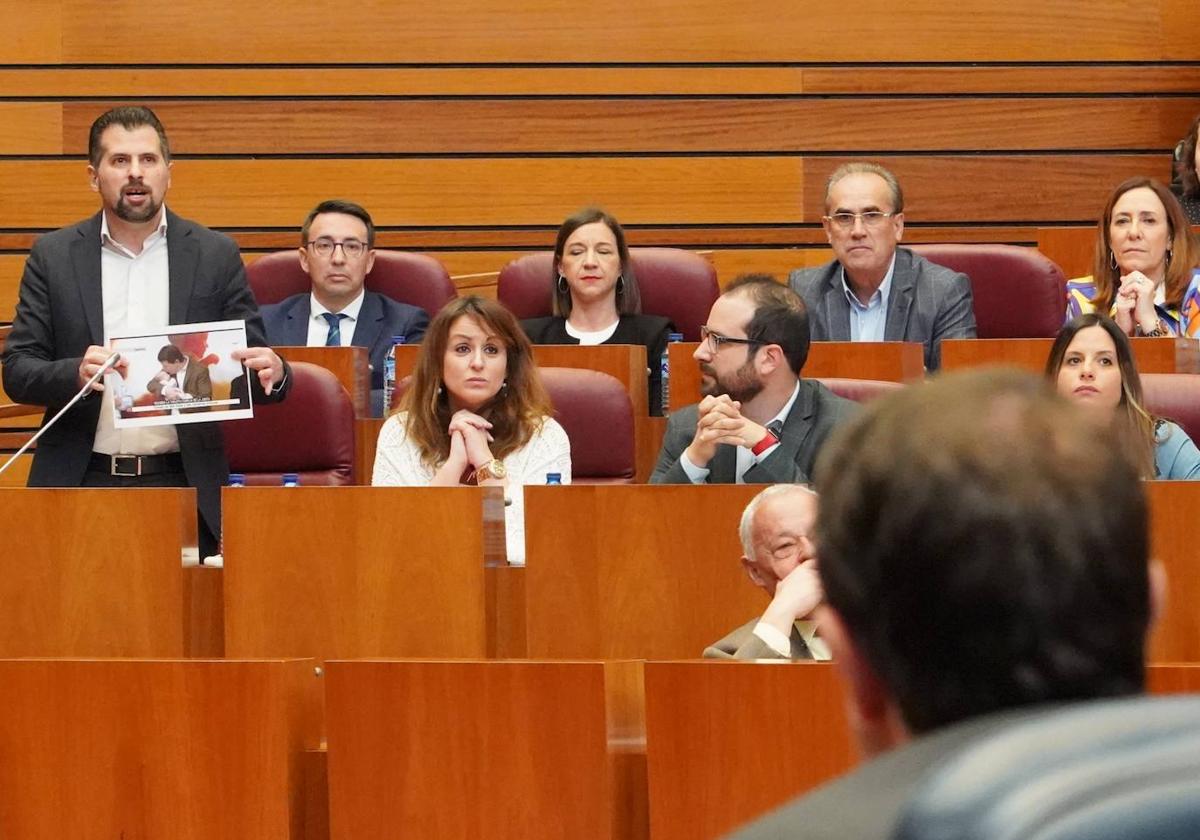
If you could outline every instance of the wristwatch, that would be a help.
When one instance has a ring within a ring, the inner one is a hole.
[[[487,480],[496,479],[504,479],[507,475],[507,470],[505,464],[500,459],[494,459],[479,467],[476,473],[476,479],[477,483],[481,483]]]
[[[775,432],[771,428],[767,428],[766,433],[762,439],[751,448],[751,453],[757,457],[770,448],[780,442]]]

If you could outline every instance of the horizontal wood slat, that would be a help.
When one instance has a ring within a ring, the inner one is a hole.
[[[395,62],[537,62],[902,61],[1021,61],[1188,60],[1196,58],[1195,32],[1200,31],[1200,5],[1191,0],[1158,0],[1139,7],[1135,26],[1125,0],[1016,0],[998,5],[984,0],[948,6],[943,0],[911,0],[899,7],[891,0],[863,0],[854,4],[795,4],[789,0],[758,0],[733,7],[723,0],[629,4],[593,23],[577,4],[563,0],[536,0],[516,6],[460,0],[438,3],[365,3],[350,9],[327,0],[306,4],[302,15],[289,0],[213,4],[207,0],[182,0],[156,8],[152,36],[129,41],[129,24],[146,18],[141,0],[116,0],[103,4],[80,0],[28,4],[17,17],[16,61],[35,63],[271,63],[295,61],[299,54],[309,63],[341,63],[350,58],[380,63]]]
[[[1072,66],[988,66],[966,65],[924,66],[865,66],[802,66],[492,67],[221,67],[157,68],[103,67],[82,69],[57,67],[0,68],[0,89],[9,97],[90,98],[226,97],[517,96],[819,95],[1108,94],[1193,94],[1200,89],[1200,65],[1173,64],[1131,67],[1122,65]],[[297,52],[289,60],[303,62],[308,56]]]
[[[384,226],[555,225],[583,204],[606,205],[627,224],[777,224],[816,222],[823,211],[824,180],[844,157],[646,157],[607,158],[176,160],[170,202],[176,211],[219,228],[264,226],[293,228],[311,207],[334,191],[368,206],[377,222]],[[1161,155],[1051,155],[881,156],[905,186],[908,220],[955,225],[971,222],[1076,221],[1093,216],[1114,184],[1135,174],[1161,174]],[[95,196],[85,186],[83,161],[22,161],[0,160],[0,227],[52,228],[96,211]],[[37,184],[41,201],[29,203],[29,184]]]
[[[175,154],[360,154],[687,152],[736,152],[991,151],[1163,149],[1163,170],[1169,166],[1168,155],[1200,108],[1200,96],[1189,97],[1088,99],[970,98],[765,99],[753,98],[687,100],[619,99],[456,100],[232,101],[149,102],[169,130]],[[63,105],[61,147],[52,144],[53,106],[12,103],[0,106],[0,152],[19,154],[86,154],[88,127],[109,103],[86,102]],[[22,129],[30,132],[27,147],[18,149]]]

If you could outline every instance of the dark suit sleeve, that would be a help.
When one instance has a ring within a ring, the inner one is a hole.
[[[973,298],[969,277],[962,273],[955,273],[946,285],[941,304],[932,327],[927,364],[928,369],[935,370],[940,367],[940,342],[944,339],[975,338],[977,334],[976,323],[973,307]]]
[[[419,307],[413,307],[414,312],[405,335],[406,343],[410,344],[421,343],[430,323],[430,316],[425,310]]]
[[[26,262],[20,286],[18,303],[12,329],[6,342],[3,358],[3,382],[8,395],[17,402],[46,406],[59,406],[69,401],[80,388],[78,369],[83,356],[55,359],[52,303],[48,277],[49,271],[43,250],[36,243]]]
[[[649,480],[650,484],[692,484],[691,480],[681,466],[679,459],[691,441],[695,430],[695,407],[689,407],[673,414],[669,419],[661,448],[655,468]]]

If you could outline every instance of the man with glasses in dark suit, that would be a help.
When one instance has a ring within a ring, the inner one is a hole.
[[[749,483],[807,482],[820,447],[831,430],[854,411],[855,404],[840,397],[818,382],[799,378],[809,349],[809,326],[804,304],[796,294],[767,275],[745,275],[734,280],[714,304],[694,355],[700,366],[703,401],[671,414],[651,483]]]
[[[812,340],[922,342],[925,347],[925,368],[935,371],[940,365],[940,341],[949,338],[975,338],[976,328],[970,281],[966,275],[935,264],[905,248],[898,248],[904,229],[903,193],[895,176],[881,165],[858,161],[838,167],[827,180],[823,225],[837,259],[818,268],[792,270],[788,283],[804,300],[811,318]]]

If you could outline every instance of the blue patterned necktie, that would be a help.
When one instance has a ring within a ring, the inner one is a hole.
[[[341,340],[340,321],[348,316],[341,313],[334,313],[327,312],[321,313],[323,318],[328,322],[329,329],[325,346],[342,346]]]

